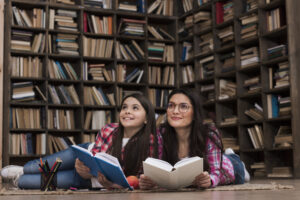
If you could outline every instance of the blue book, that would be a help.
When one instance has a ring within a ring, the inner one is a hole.
[[[77,158],[85,164],[86,166],[90,168],[91,174],[96,177],[97,177],[98,172],[102,173],[108,180],[121,186],[125,188],[130,188],[128,189],[133,190],[129,184],[121,167],[117,158],[108,154],[101,152],[94,155],[89,151],[88,150],[77,145],[73,145],[71,146]]]
[[[277,118],[279,115],[279,111],[278,96],[276,95],[272,95],[272,118]]]

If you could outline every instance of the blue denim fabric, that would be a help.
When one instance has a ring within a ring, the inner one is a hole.
[[[235,180],[234,184],[243,184],[245,181],[245,174],[244,167],[242,161],[241,161],[239,156],[236,154],[225,154],[226,157],[230,160],[233,165],[234,169]]]
[[[91,185],[90,180],[85,180],[80,177],[77,173],[74,167],[75,165],[75,155],[72,149],[68,147],[68,149],[46,156],[42,158],[43,162],[47,160],[50,167],[54,164],[55,160],[59,157],[62,161],[62,163],[57,173],[57,187],[67,189],[70,187],[85,188],[89,188]],[[39,189],[41,185],[41,174],[39,168],[40,159],[36,159],[26,163],[24,166],[24,174],[19,178],[18,182],[18,186],[23,189]],[[84,148],[88,148],[90,143],[78,144]]]

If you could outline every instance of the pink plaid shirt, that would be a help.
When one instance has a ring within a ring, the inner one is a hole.
[[[206,145],[207,146],[206,150],[206,154],[210,170],[210,176],[212,183],[212,187],[214,187],[218,185],[223,185],[227,184],[234,183],[235,179],[233,166],[231,162],[226,156],[222,155],[221,150],[211,139],[208,139]],[[209,134],[218,142],[220,142],[220,141],[216,134],[217,133],[219,134],[218,130],[214,127],[210,127],[216,132],[211,131]],[[222,157],[222,169],[221,166],[221,155]]]

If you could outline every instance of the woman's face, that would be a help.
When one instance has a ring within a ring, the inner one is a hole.
[[[145,110],[138,100],[132,97],[129,97],[123,102],[120,113],[120,122],[124,127],[125,128],[129,128],[138,129],[138,130],[142,128],[146,122],[146,112]]]
[[[182,94],[174,94],[170,99],[168,104],[167,113],[167,118],[169,125],[176,129],[189,128],[190,128],[192,123],[193,117],[193,107],[190,100],[186,95]]]

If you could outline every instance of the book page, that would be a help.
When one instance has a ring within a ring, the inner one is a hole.
[[[203,159],[197,156],[194,157],[192,157],[188,158],[188,157],[181,160],[177,162],[174,166],[174,168],[178,168],[180,167],[196,161],[199,160]]]
[[[173,168],[173,166],[167,162],[165,161],[153,158],[147,158],[144,162],[152,166],[154,166],[166,171],[171,172]]]
[[[103,152],[102,152],[95,154],[95,157],[97,157],[105,161],[118,167],[122,168],[120,165],[120,164],[117,158],[113,156]]]

